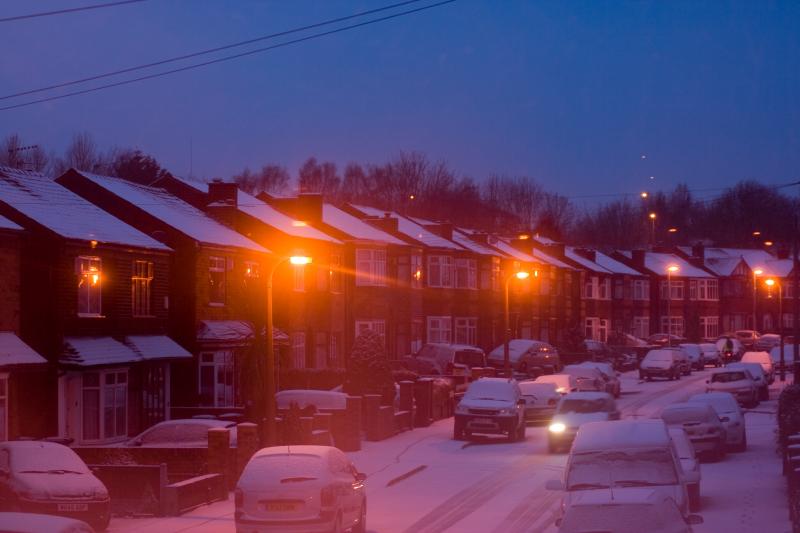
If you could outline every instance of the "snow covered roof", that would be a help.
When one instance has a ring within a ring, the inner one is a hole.
[[[793,270],[793,261],[790,259],[773,259],[764,264],[763,268],[765,275],[786,278],[790,276]]]
[[[19,213],[65,238],[128,245],[154,249],[169,250],[168,247],[107,213],[59,184],[49,177],[36,172],[0,167],[0,201],[7,204]]]
[[[204,320],[199,323],[197,331],[197,340],[201,342],[245,343],[253,338],[253,325],[247,321],[233,320]],[[287,334],[276,328],[273,328],[273,338],[274,342],[286,342],[290,339]]]
[[[706,258],[711,258],[738,257],[743,259],[751,269],[763,267],[764,263],[774,259],[773,255],[766,251],[761,249],[744,249],[734,248],[710,247],[705,249],[704,253]]]
[[[452,250],[463,250],[465,249],[454,242],[444,238],[428,230],[418,223],[395,212],[390,212],[390,215],[398,219],[398,231],[417,241],[429,247],[442,248]],[[355,208],[369,216],[378,217],[383,217],[388,211],[366,206],[354,205]]]
[[[490,238],[488,244],[514,260],[531,263],[539,262],[534,256],[517,249],[504,240],[497,238]]]
[[[705,266],[720,276],[731,276],[739,265],[745,261],[739,257],[715,257],[711,258],[707,258],[705,261]]]
[[[494,256],[499,257],[503,255],[500,252],[491,248],[481,244],[470,238],[468,234],[459,229],[454,228],[452,236],[454,236],[452,240],[461,246],[473,252],[481,255]]]
[[[666,426],[662,420],[623,420],[610,422],[589,422],[581,426],[572,447],[572,453],[579,453],[595,451],[616,450],[631,448],[646,448],[668,446],[670,441]]]
[[[559,268],[570,270],[576,270],[575,268],[556,258],[538,249],[533,249],[533,257],[539,262],[543,262]]]
[[[704,278],[714,278],[714,276],[704,270],[694,266],[686,260],[674,254],[653,252],[646,252],[644,267],[656,274],[666,276],[667,274],[667,267],[674,265],[678,267],[678,271],[672,274],[673,277]],[[632,251],[621,251],[621,253],[627,257],[632,257]]]
[[[312,239],[340,244],[340,241],[315,228],[303,221],[296,220],[280,211],[263,201],[239,189],[237,201],[237,208],[241,211],[286,234],[295,237]]]
[[[155,335],[149,336],[144,335],[127,337],[121,342],[110,337],[67,337],[64,341],[64,348],[59,362],[63,364],[89,367],[94,366],[133,363],[149,360],[183,358],[192,358],[191,354],[182,348],[166,336]]]
[[[140,185],[118,178],[97,175],[85,172],[78,172],[82,176],[119,197],[137,206],[176,230],[199,242],[213,245],[237,247],[259,252],[268,252],[270,251],[226,226],[216,221],[198,209],[162,189]]]
[[[610,256],[599,251],[595,251],[595,262],[604,268],[616,274],[642,276],[642,273],[633,269],[611,257]]]
[[[606,274],[611,274],[612,272],[593,261],[585,257],[579,253],[572,247],[565,247],[565,256],[578,264],[591,271]]]
[[[0,331],[0,367],[15,365],[44,364],[48,362],[40,355],[31,348],[12,332],[6,331]]]
[[[22,227],[16,224],[10,220],[4,217],[0,216],[0,229],[20,230],[24,229]]]
[[[408,244],[387,233],[338,208],[331,204],[325,203],[323,206],[323,222],[343,232],[357,240],[368,241],[372,241],[382,244],[405,245]]]

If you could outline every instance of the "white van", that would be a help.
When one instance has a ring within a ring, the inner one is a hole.
[[[620,421],[587,422],[580,427],[573,443],[564,472],[563,480],[550,480],[545,486],[550,490],[565,490],[561,508],[567,510],[574,499],[585,491],[606,491],[613,488],[614,494],[639,491],[646,487],[674,500],[683,515],[688,516],[689,509],[687,488],[679,457],[670,438],[666,424],[661,420],[626,420]]]
[[[746,352],[742,357],[741,362],[746,363],[759,363],[762,367],[763,371],[767,378],[769,384],[774,383],[774,366],[770,354],[764,351],[757,352]]]

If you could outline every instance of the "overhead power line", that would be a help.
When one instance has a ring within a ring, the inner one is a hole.
[[[5,22],[9,22],[34,18],[56,15],[73,13],[83,11],[92,10],[129,4],[143,2],[148,0],[119,0],[121,1],[110,2],[79,7],[43,12],[8,17],[0,18],[0,23]]]
[[[455,2],[457,0],[444,0],[439,2],[421,7],[334,29],[287,41],[273,45],[186,66],[144,76],[98,86],[90,88],[3,107],[0,107],[0,111],[24,107],[46,102],[99,91],[110,88],[126,85],[199,68],[277,49],[354,29],[424,11]]]
[[[208,49],[117,70],[68,81],[47,86],[6,95],[0,96],[0,100],[4,100],[17,97],[56,89],[136,71],[226,50],[280,37],[341,22],[416,3],[423,0],[407,0],[401,2],[377,8],[300,27]]]

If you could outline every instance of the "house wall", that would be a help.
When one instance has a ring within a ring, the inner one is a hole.
[[[20,268],[21,264],[20,251],[20,242],[21,236],[19,232],[5,231],[0,230],[0,270],[3,274],[0,278],[0,331],[8,331],[19,332],[20,320],[20,293],[21,289],[20,282]]]

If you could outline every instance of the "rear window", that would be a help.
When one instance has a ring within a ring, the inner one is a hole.
[[[711,378],[711,382],[723,383],[736,381],[748,379],[744,372],[726,372],[724,373],[714,374]]]
[[[650,352],[646,355],[645,359],[649,361],[673,361],[673,352],[657,351],[653,351],[655,352]]]
[[[665,409],[662,413],[662,419],[668,424],[680,424],[686,422],[703,422],[711,420],[711,414],[707,409],[699,408],[696,409]]]
[[[240,482],[259,481],[270,483],[299,483],[305,481],[312,481],[324,476],[327,470],[326,464],[321,456],[310,454],[274,454],[254,457],[247,465],[241,477]]]
[[[470,350],[461,350],[455,352],[454,361],[457,364],[462,364],[471,367],[481,367],[485,366],[484,354],[481,352]]]

